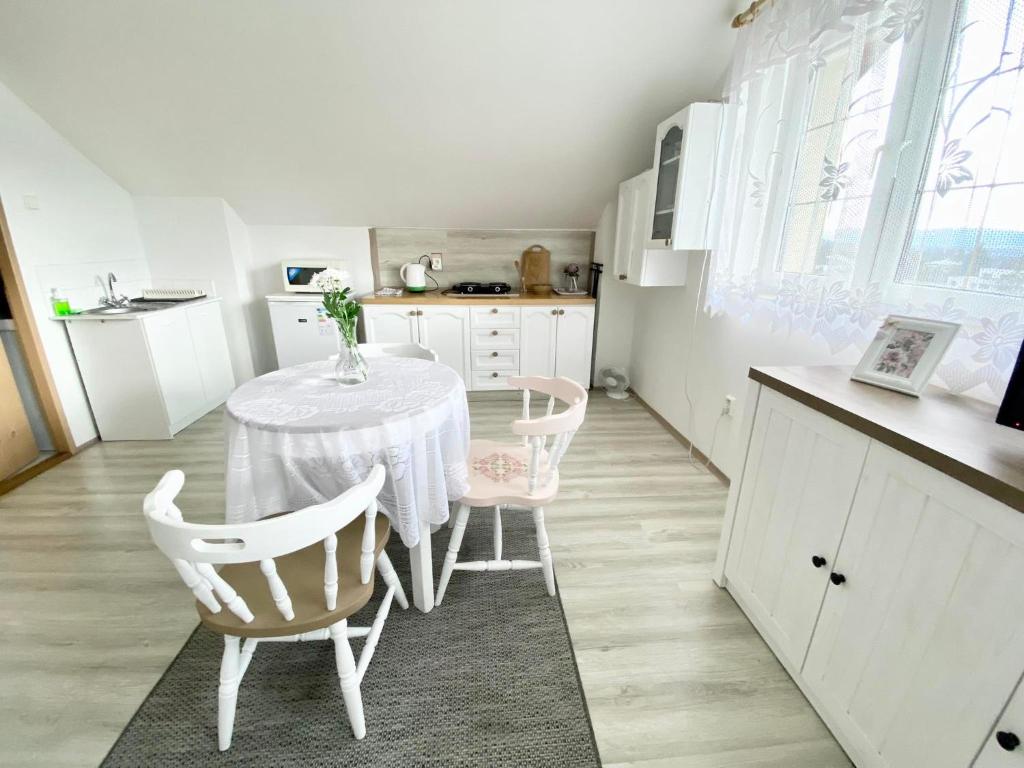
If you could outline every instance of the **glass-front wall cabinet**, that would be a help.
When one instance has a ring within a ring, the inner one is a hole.
[[[680,160],[683,142],[683,129],[676,125],[669,128],[661,140],[658,161],[658,167],[651,235],[651,240],[664,242],[666,246],[670,245],[673,232],[673,223],[680,166]]]

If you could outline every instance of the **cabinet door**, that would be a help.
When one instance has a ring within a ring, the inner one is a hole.
[[[590,388],[594,311],[594,306],[582,306],[571,305],[558,308],[556,344],[555,375],[569,378],[579,383],[585,388]]]
[[[742,477],[732,537],[725,572],[729,589],[751,617],[773,649],[792,671],[800,669],[829,580],[829,569],[839,545],[868,446],[868,438],[773,391],[763,388],[758,400],[745,471]]]
[[[235,382],[219,301],[188,307],[186,312],[195,349],[195,355],[203,386],[206,404],[223,402],[234,388]]]
[[[206,400],[201,376],[187,314],[182,310],[177,309],[154,313],[144,319],[148,346],[172,431],[177,423],[202,409]]]
[[[685,132],[688,127],[686,123],[687,110],[684,109],[659,125],[655,155],[655,180],[652,199],[653,207],[648,223],[646,235],[650,242],[648,247],[671,247],[674,217],[676,208],[676,194],[680,170],[680,162]]]
[[[1024,763],[1024,687],[1018,687],[1013,697],[992,730],[977,760],[974,764],[975,768],[1020,768]]]
[[[469,346],[470,324],[469,307],[452,307],[438,306],[418,309],[419,331],[419,343],[437,352],[440,362],[456,370],[465,382],[469,368]]]
[[[709,237],[708,227],[713,185],[714,165],[723,105],[716,103],[694,103],[687,108],[687,128],[680,161],[680,169],[675,200],[675,212],[671,245],[674,250],[704,250],[712,247]]]
[[[634,179],[629,179],[619,184],[616,229],[616,236],[613,263],[613,270],[616,280],[628,280],[629,266],[635,240],[634,228],[635,192],[636,183]]]
[[[391,307],[383,306],[365,305],[362,311],[362,317],[364,325],[366,341],[372,343],[419,343],[418,328],[416,308],[406,305],[402,305]]]
[[[520,374],[524,376],[554,376],[556,360],[557,307],[547,306],[523,307],[521,317]]]
[[[634,178],[633,195],[631,239],[629,260],[626,266],[626,281],[632,284],[643,285],[643,272],[649,233],[650,217],[653,200],[653,187],[655,180],[654,170],[649,170]]]
[[[803,670],[803,678],[833,722],[862,753],[858,764],[899,768],[907,766],[967,766],[977,754],[1024,669],[1024,518],[1021,514],[890,448],[873,442],[834,568],[846,581],[829,587]]]

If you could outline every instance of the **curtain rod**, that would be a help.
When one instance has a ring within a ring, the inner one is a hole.
[[[737,29],[753,22],[762,7],[769,0],[754,0],[746,10],[734,17],[731,24],[732,28]]]

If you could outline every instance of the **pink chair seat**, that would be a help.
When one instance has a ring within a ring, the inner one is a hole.
[[[545,505],[556,497],[558,489],[558,468],[541,474],[541,479],[546,481],[537,485],[533,492],[529,492],[528,481],[532,449],[527,446],[488,440],[471,440],[468,464],[470,489],[459,502],[474,507],[486,507],[501,504],[509,504],[533,507]],[[548,459],[547,450],[542,450],[540,458],[540,466],[546,466]]]

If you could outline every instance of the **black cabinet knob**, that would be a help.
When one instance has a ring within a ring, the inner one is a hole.
[[[1014,732],[998,731],[996,734],[996,740],[1000,747],[1007,751],[1014,751],[1020,746],[1021,742],[1019,737]]]
[[[830,580],[834,585],[838,586],[846,582],[846,578],[843,574],[834,572],[830,574]]]
[[[815,568],[821,568],[827,564],[826,558],[816,555],[812,557],[812,563]]]

